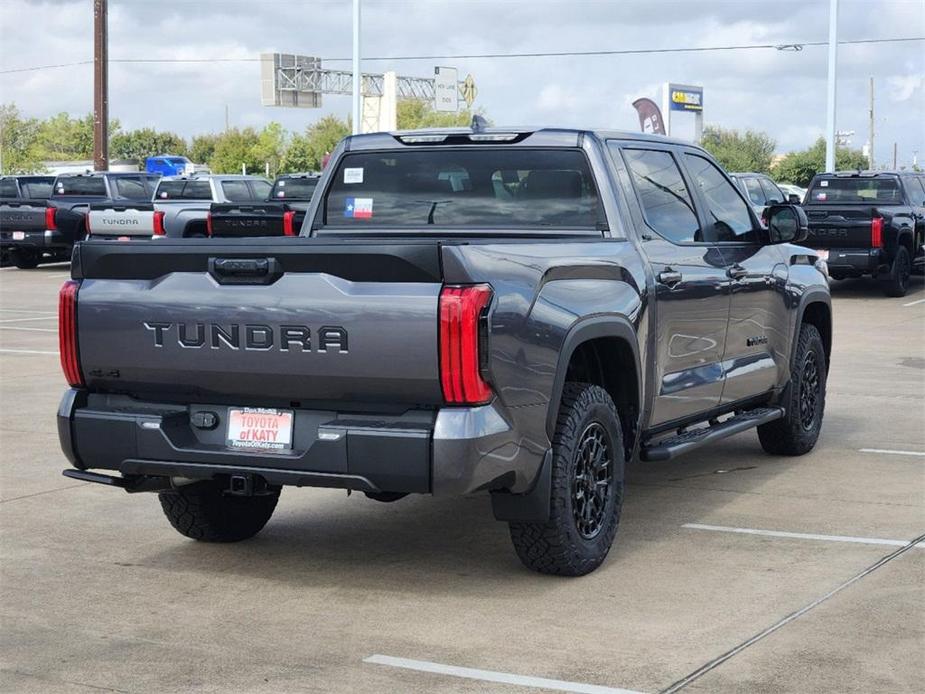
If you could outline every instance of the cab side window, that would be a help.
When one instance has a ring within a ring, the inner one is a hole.
[[[750,177],[746,177],[742,179],[749,198],[754,205],[765,205],[766,200],[764,192],[758,179]]]
[[[700,227],[691,196],[677,163],[669,152],[639,149],[623,149],[623,155],[648,225],[662,237],[676,244],[702,241]]]
[[[717,242],[736,242],[761,243],[760,231],[754,228],[749,208],[732,184],[713,163],[701,156],[685,152],[685,160],[694,184],[699,187],[707,208],[708,227],[705,240]]]
[[[770,205],[775,204],[780,204],[785,202],[786,198],[780,189],[769,179],[763,178],[759,180],[764,192],[766,199],[766,204]]]

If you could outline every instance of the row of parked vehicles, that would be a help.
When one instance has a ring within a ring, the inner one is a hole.
[[[273,184],[261,177],[240,175],[188,175],[162,177],[156,174],[100,172],[49,176],[11,176],[0,179],[0,244],[4,260],[24,269],[42,263],[69,259],[74,242],[90,237],[123,241],[154,240],[160,238],[298,236],[304,217],[320,177],[313,173],[281,175]],[[832,279],[871,276],[879,280],[887,296],[904,296],[912,273],[922,269],[925,232],[925,174],[910,172],[873,172],[855,171],[816,175],[808,190],[778,184],[759,173],[734,173],[730,175],[761,221],[772,204],[802,203],[809,220],[808,245],[820,252]],[[453,176],[448,173],[442,184],[453,187]]]
[[[0,239],[4,260],[26,270],[43,263],[70,259],[74,243],[91,237],[121,241],[153,240],[169,237],[177,238],[294,235],[298,234],[304,214],[318,180],[315,174],[289,174],[279,177],[273,184],[260,177],[240,175],[212,175],[168,176],[140,173],[95,172],[52,176],[12,176],[0,178]]]

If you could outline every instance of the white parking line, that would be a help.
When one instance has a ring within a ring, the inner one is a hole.
[[[925,452],[885,449],[869,449],[865,448],[863,449],[859,449],[860,452],[878,454],[885,454],[911,456],[925,457]]]
[[[836,542],[895,546],[899,547],[908,545],[909,541],[888,539],[801,533],[734,527],[708,525],[691,523],[681,526],[685,528],[711,531],[797,539]],[[921,542],[916,548],[925,548]]]
[[[536,677],[447,665],[425,661],[400,658],[377,654],[366,658],[363,662],[450,676],[489,682],[584,694],[641,694],[632,690],[572,682]]]
[[[908,307],[923,303],[925,303],[925,299],[920,299],[918,300],[903,304],[903,307]]]
[[[0,330],[24,331],[41,332],[58,333],[58,330],[55,328],[35,328],[15,326],[0,326]]]
[[[59,351],[24,350],[0,348],[0,353],[24,354],[28,354],[49,355],[59,356]]]
[[[48,314],[48,315],[32,317],[14,318],[9,318],[0,320],[0,323],[4,323],[25,322],[31,321],[50,320],[59,318],[57,314]]]
[[[15,313],[21,313],[33,315],[36,314],[37,310],[16,309],[4,308],[0,308],[0,312]]]

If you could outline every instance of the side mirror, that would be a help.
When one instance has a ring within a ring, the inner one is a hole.
[[[781,204],[767,207],[764,216],[766,221],[771,244],[786,243],[800,243],[808,237],[808,219],[805,212],[801,207],[794,204]]]
[[[796,194],[790,193],[788,196],[788,203],[795,205],[800,205],[802,202],[802,198]]]

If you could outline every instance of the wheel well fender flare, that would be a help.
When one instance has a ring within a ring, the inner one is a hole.
[[[600,315],[580,319],[569,329],[561,346],[546,417],[546,429],[551,441],[554,435],[558,413],[570,361],[577,348],[585,342],[599,338],[618,338],[627,344],[631,350],[634,362],[636,379],[636,399],[639,412],[643,410],[642,395],[643,377],[636,330],[626,317],[619,315]]]
[[[798,309],[792,338],[790,355],[792,361],[799,339],[800,327],[804,321],[807,309],[812,305],[824,305],[827,318],[827,331],[821,331],[826,354],[826,361],[830,361],[833,327],[831,304],[831,297],[828,291],[821,287],[809,288],[801,298]]]

